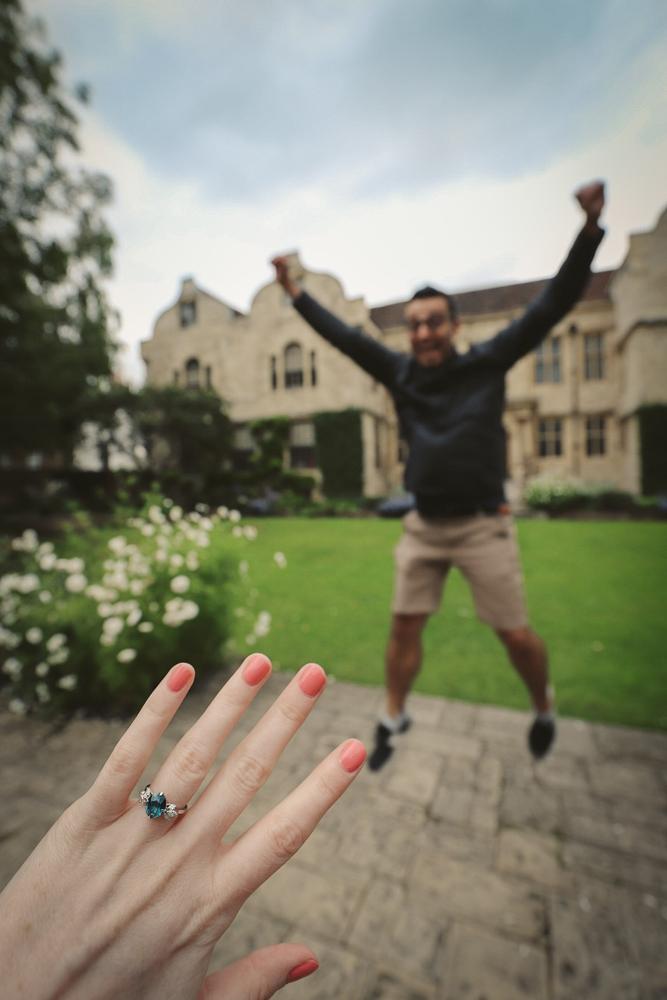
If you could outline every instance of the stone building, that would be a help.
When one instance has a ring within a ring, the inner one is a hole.
[[[639,494],[642,488],[642,406],[667,404],[667,209],[653,230],[631,235],[626,259],[617,270],[595,272],[582,300],[553,330],[539,349],[522,359],[508,374],[506,416],[508,477],[515,497],[532,477],[548,475],[610,485]],[[202,289],[190,278],[184,280],[177,300],[158,317],[151,338],[141,344],[149,384],[213,388],[225,399],[237,428],[236,444],[240,453],[253,448],[249,424],[258,418],[284,416],[291,419],[288,465],[317,477],[313,415],[319,412],[354,408],[361,412],[364,495],[384,496],[401,487],[404,454],[392,405],[386,390],[321,338],[295,312],[279,285],[271,283],[258,290],[246,315]],[[396,350],[408,350],[407,334],[402,324],[404,301],[370,308],[360,298],[348,299],[336,277],[304,270],[296,254],[291,255],[291,267],[305,288],[329,310]],[[545,280],[455,293],[462,321],[456,344],[460,350],[491,336],[521,312],[546,284]]]

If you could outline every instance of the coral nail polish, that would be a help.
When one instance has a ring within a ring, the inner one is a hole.
[[[309,664],[302,668],[298,680],[299,687],[305,694],[311,697],[318,695],[324,686],[326,681],[326,675],[322,667],[316,664]]]
[[[251,686],[256,686],[267,676],[271,669],[271,663],[265,656],[253,656],[248,661],[243,668],[242,675],[247,684]]]
[[[319,968],[319,964],[316,960],[310,959],[296,966],[288,973],[286,981],[288,983],[296,981],[310,975]]]
[[[187,664],[178,664],[171,672],[167,680],[167,685],[171,691],[176,693],[181,691],[186,685],[193,675],[193,668]]]
[[[349,773],[353,773],[359,769],[366,759],[366,747],[358,740],[353,739],[346,742],[343,746],[339,756],[339,760],[343,769]]]

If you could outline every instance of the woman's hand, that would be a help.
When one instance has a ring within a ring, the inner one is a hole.
[[[0,962],[3,997],[36,1000],[56,997],[95,1000],[103,998],[193,998],[247,1000],[269,997],[287,983],[317,969],[317,960],[306,946],[285,943],[260,950],[205,979],[212,949],[250,895],[297,851],[325,813],[351,783],[366,758],[362,743],[350,739],[333,752],[285,799],[233,843],[223,844],[223,837],[271,773],[283,749],[311,711],[327,680],[323,669],[314,663],[303,667],[252,730],[230,754],[196,801],[192,803],[221,747],[271,672],[270,660],[258,653],[248,657],[170,754],[150,784],[154,797],[163,791],[167,802],[179,807],[191,802],[186,812],[176,818],[149,818],[134,789],[160,738],[192,685],[195,670],[188,664],[177,664],[157,687],[116,746],[90,790],[64,812],[0,896]]]

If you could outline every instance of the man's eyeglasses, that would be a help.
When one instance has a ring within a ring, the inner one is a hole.
[[[411,333],[416,333],[422,325],[426,325],[432,333],[436,331],[449,321],[449,317],[443,313],[436,313],[422,319],[416,320],[409,320],[407,326]]]

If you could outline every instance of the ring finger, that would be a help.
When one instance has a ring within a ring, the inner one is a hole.
[[[208,786],[194,807],[197,814],[196,828],[207,830],[215,843],[219,841],[271,774],[280,755],[312,710],[326,683],[326,673],[320,665],[311,663],[301,669],[251,731],[232,752]]]

